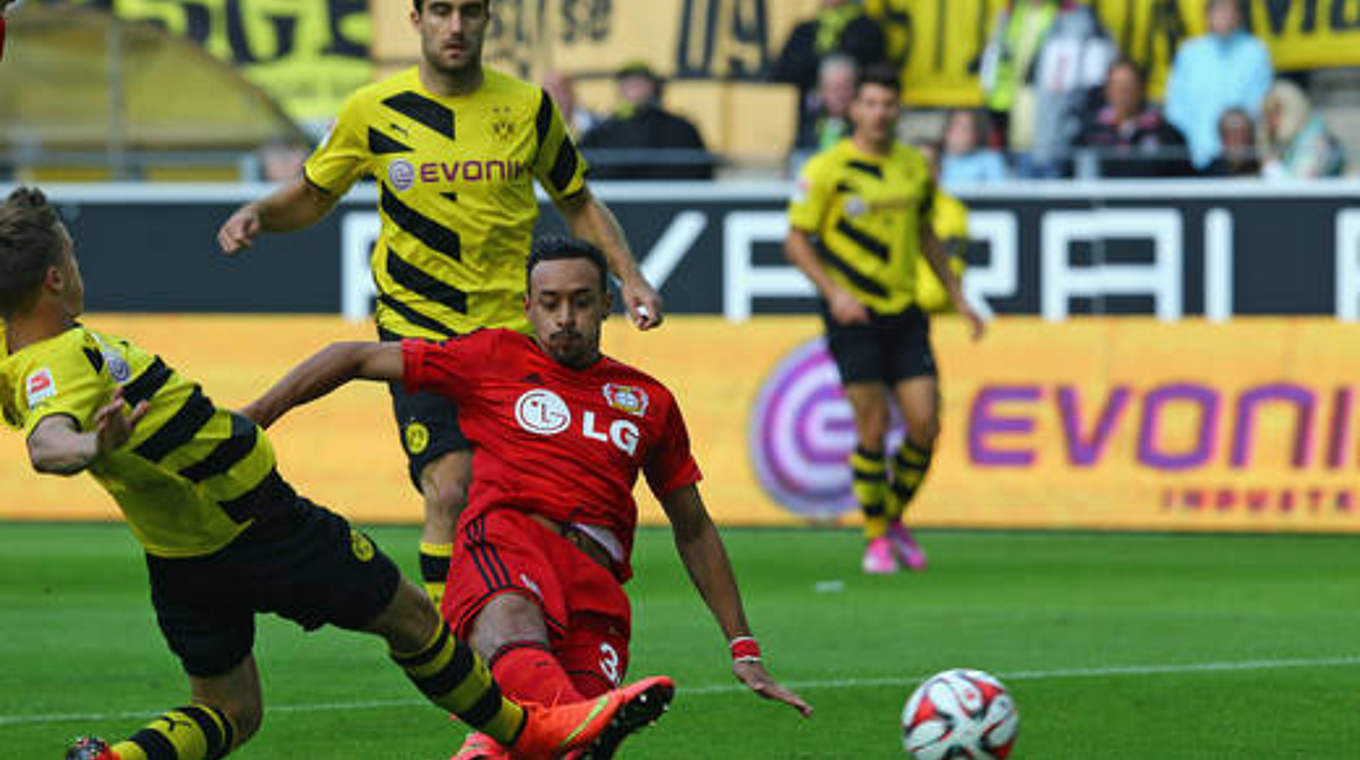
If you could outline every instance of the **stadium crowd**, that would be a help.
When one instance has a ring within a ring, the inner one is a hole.
[[[1146,71],[1119,50],[1089,4],[1067,0],[1016,0],[997,14],[979,64],[983,108],[950,110],[943,119],[943,185],[950,186],[1011,178],[1257,176],[1273,179],[1302,179],[1343,175],[1347,165],[1343,146],[1299,84],[1308,77],[1277,78],[1267,47],[1247,29],[1242,0],[1211,0],[1206,7],[1207,34],[1183,42],[1171,64],[1164,105],[1151,102]],[[856,0],[823,0],[819,16],[794,30],[771,71],[772,79],[797,86],[801,97],[794,166],[806,158],[805,151],[824,147],[844,134],[843,81],[853,81],[857,69],[885,60],[881,34],[868,29],[874,22]]]

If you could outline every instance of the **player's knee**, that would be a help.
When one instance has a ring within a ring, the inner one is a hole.
[[[889,422],[888,410],[884,407],[866,411],[856,414],[856,427],[863,442],[872,448],[876,445],[880,445],[887,433]]]
[[[546,624],[541,610],[535,603],[516,593],[504,593],[493,598],[474,619],[468,639],[470,645],[484,658],[489,658],[507,642],[524,641],[548,642]]]
[[[941,425],[937,415],[924,415],[917,418],[910,417],[906,420],[908,436],[912,443],[919,448],[929,449],[933,447],[939,436]]]
[[[433,463],[425,468],[421,475],[421,489],[428,514],[458,514],[466,504],[467,493],[470,482],[470,473],[464,472],[462,467],[450,466],[449,462],[442,460]]]

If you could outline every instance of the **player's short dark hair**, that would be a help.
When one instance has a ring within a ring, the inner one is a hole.
[[[49,268],[61,262],[63,241],[59,226],[60,218],[41,191],[35,188],[21,187],[14,190],[0,208],[0,315],[10,316],[30,306],[34,301]]]
[[[870,85],[881,86],[892,90],[900,96],[903,89],[898,69],[888,64],[874,64],[865,67],[858,73],[855,92],[857,96],[863,87]]]
[[[585,241],[565,236],[552,235],[540,238],[533,244],[526,268],[526,291],[530,283],[532,272],[539,263],[548,261],[572,259],[584,259],[590,261],[599,271],[601,293],[607,293],[607,278],[608,266],[604,254],[595,246]]]
[[[413,6],[416,13],[419,14],[423,13],[423,8],[425,0],[413,0]],[[483,0],[484,5],[488,11],[490,10],[491,0]]]

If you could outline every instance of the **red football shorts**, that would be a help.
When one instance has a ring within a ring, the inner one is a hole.
[[[468,639],[475,617],[491,599],[502,593],[517,593],[538,604],[547,625],[552,651],[579,689],[588,697],[618,686],[627,670],[631,626],[631,606],[617,578],[569,541],[521,511],[499,508],[462,524],[453,552],[441,612],[459,638]]]

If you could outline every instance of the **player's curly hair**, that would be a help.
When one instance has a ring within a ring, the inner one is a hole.
[[[43,193],[35,188],[21,187],[14,190],[0,208],[0,315],[8,317],[32,305],[49,267],[60,264],[63,243],[59,225],[60,218]]]
[[[608,268],[606,258],[599,248],[585,241],[565,236],[551,235],[540,238],[533,244],[526,268],[526,289],[528,289],[531,273],[540,262],[569,259],[587,259],[599,270],[601,292],[608,292],[607,276]]]

